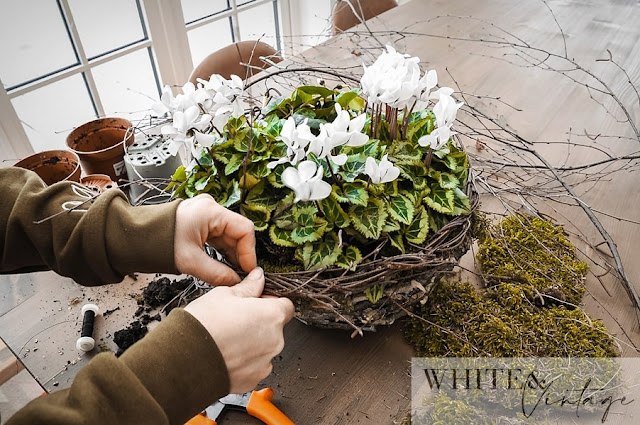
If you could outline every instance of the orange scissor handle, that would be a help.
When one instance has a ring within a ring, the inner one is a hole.
[[[202,414],[198,414],[189,420],[185,425],[217,425],[217,423],[213,420],[208,418],[204,415]]]
[[[264,389],[252,392],[246,407],[248,414],[259,419],[268,425],[296,425],[291,420],[274,405],[270,402],[275,394],[271,388],[264,388]]]

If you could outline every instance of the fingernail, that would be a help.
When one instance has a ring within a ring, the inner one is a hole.
[[[253,269],[247,277],[253,279],[261,279],[264,273],[262,268],[260,267],[255,267],[257,268]]]

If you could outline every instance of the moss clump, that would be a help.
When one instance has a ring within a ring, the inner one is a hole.
[[[587,264],[577,259],[575,248],[565,235],[562,228],[539,218],[519,214],[508,217],[496,226],[483,238],[477,257],[489,284],[505,282],[516,282],[531,301],[539,300],[573,304],[579,304],[585,291],[584,279],[588,269]]]
[[[433,291],[425,305],[415,313],[425,320],[413,319],[407,333],[419,356],[468,357],[482,356],[503,357],[612,357],[617,355],[614,342],[601,322],[589,318],[585,312],[576,307],[584,292],[584,279],[588,265],[576,259],[574,246],[568,241],[561,228],[541,219],[517,215],[506,219],[492,229],[480,244],[478,258],[484,275],[488,277],[490,286],[481,291],[466,283],[441,282]]]

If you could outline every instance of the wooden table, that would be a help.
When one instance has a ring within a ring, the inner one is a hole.
[[[565,40],[569,57],[586,66],[621,92],[635,120],[640,119],[640,106],[618,71],[595,60],[608,57],[607,48],[637,86],[640,81],[640,8],[636,0],[623,0],[615,2],[548,0],[477,0],[415,0],[390,11],[360,27],[301,54],[295,61],[310,65],[357,71],[362,62],[371,63],[385,43],[392,44],[400,51],[421,57],[423,68],[437,68],[441,85],[459,86],[464,92],[490,96],[476,101],[524,137],[536,141],[567,140],[567,131],[631,135],[628,128],[603,118],[599,105],[589,101],[589,93],[561,74],[513,65],[513,57],[503,56],[495,40],[514,37],[547,50],[562,54]],[[396,325],[352,340],[347,332],[315,329],[294,321],[285,328],[286,348],[274,362],[274,373],[263,383],[275,389],[275,403],[298,424],[398,424],[408,412],[410,388],[409,368],[412,351],[402,337],[402,328]],[[85,288],[49,272],[0,277],[0,335],[33,375],[49,391],[66,387],[91,354],[81,354],[74,348],[80,325],[80,309],[85,302],[97,302],[103,310],[121,308],[107,317],[96,320],[96,340],[113,350],[112,333],[130,322],[137,304],[133,298],[154,276],[148,275],[100,288]],[[632,308],[622,288],[606,275],[602,281],[611,295],[607,294],[599,283],[589,280],[585,308],[596,317],[601,318],[621,341],[624,355],[635,355],[640,339]],[[638,172],[616,174],[610,182],[602,182],[584,195],[584,199],[598,210],[639,222]],[[640,262],[636,261],[638,224],[616,220],[601,213],[600,219],[616,240],[628,273],[639,290]],[[587,219],[573,209],[558,209],[552,213],[556,219],[584,230],[587,237],[597,237]],[[259,423],[236,413],[228,415],[224,423]],[[638,141],[615,142],[619,151],[636,151]],[[554,162],[563,152],[547,151]],[[553,17],[563,29],[564,40]],[[485,208],[494,208],[488,199]],[[578,156],[571,161],[584,160]]]

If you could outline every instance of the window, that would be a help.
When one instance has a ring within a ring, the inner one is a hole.
[[[113,0],[31,0],[27,2],[0,0],[3,17],[0,34],[0,153],[4,160],[14,160],[38,150],[66,149],[65,139],[72,129],[97,117],[120,116],[135,122],[145,117],[152,101],[158,98],[162,85],[181,86],[195,65],[210,53],[235,41],[259,39],[286,53],[294,52],[292,33],[310,34],[302,30],[311,17],[318,23],[317,10],[325,24],[330,12],[331,0]]]

